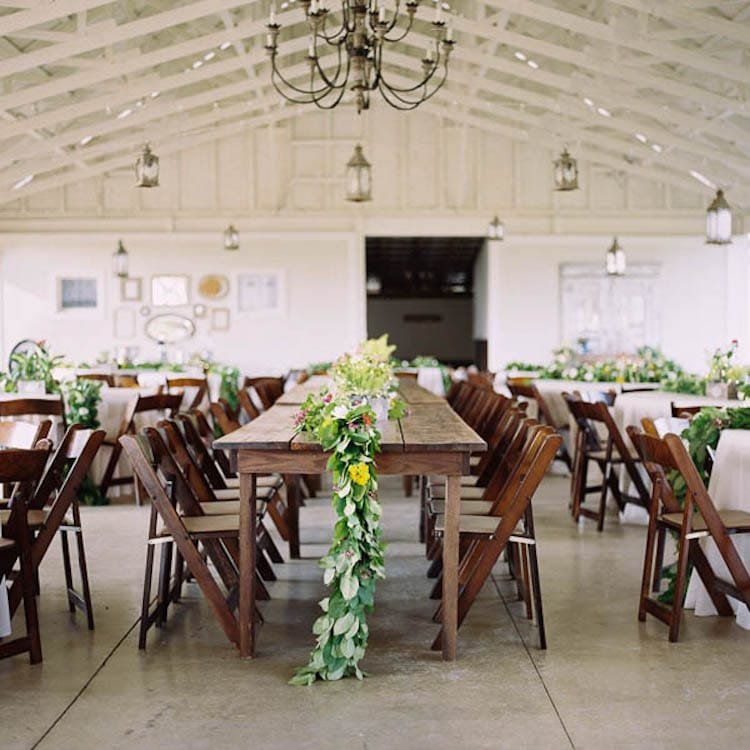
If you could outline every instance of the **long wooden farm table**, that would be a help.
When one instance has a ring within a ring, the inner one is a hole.
[[[375,460],[379,474],[404,475],[446,475],[446,503],[443,545],[443,621],[442,655],[446,661],[456,657],[460,486],[460,477],[469,473],[470,454],[486,451],[486,443],[440,398],[411,382],[405,380],[400,391],[409,404],[411,414],[400,421],[390,421],[382,427],[381,451]],[[241,657],[254,657],[256,650],[255,604],[256,476],[275,471],[283,475],[287,490],[290,535],[294,535],[298,549],[299,475],[325,473],[328,456],[310,436],[294,434],[294,415],[307,394],[318,390],[328,382],[323,378],[313,378],[288,392],[270,409],[242,428],[217,440],[214,447],[233,453],[240,478],[240,556],[239,649]]]

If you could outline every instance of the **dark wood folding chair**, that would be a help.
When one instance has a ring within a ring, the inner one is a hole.
[[[165,417],[171,417],[179,411],[182,399],[182,395],[160,393],[155,395],[136,395],[127,407],[116,436],[113,440],[105,439],[104,445],[112,449],[100,483],[100,490],[105,496],[111,487],[133,484],[134,479],[133,475],[114,476],[122,453],[122,448],[119,438],[126,434],[134,434],[136,430],[136,418],[140,415],[151,414],[150,422],[155,423]]]
[[[199,408],[204,402],[208,395],[208,383],[206,378],[192,377],[183,377],[173,378],[167,377],[166,382],[167,392],[171,394],[176,392],[176,390],[182,392],[184,401],[186,397],[185,389],[195,389],[193,396],[189,399],[189,403],[183,403],[181,407],[183,411],[190,411]]]
[[[239,644],[239,627],[234,612],[237,603],[239,519],[237,515],[206,516],[201,510],[199,501],[182,472],[172,459],[158,431],[148,427],[141,436],[123,435],[120,439],[124,451],[133,467],[139,490],[150,501],[152,510],[149,525],[139,641],[139,648],[145,648],[148,629],[155,624],[159,628],[165,623],[169,604],[179,599],[184,578],[183,571],[184,566],[200,588],[229,641]],[[151,607],[151,592],[155,548],[163,546],[156,606]],[[173,545],[176,549],[174,582],[171,580],[172,552]]]
[[[27,524],[32,536],[31,551],[34,568],[38,569],[56,534],[60,532],[64,571],[69,611],[81,610],[85,616],[89,630],[94,630],[94,621],[78,496],[80,488],[105,437],[105,431],[84,429],[78,425],[72,425],[67,431],[51,460],[33,495],[27,503],[28,511]],[[75,588],[72,572],[69,537],[72,533],[75,537],[81,592]],[[14,583],[9,593],[11,612],[15,611],[22,598],[21,588]],[[0,522],[5,523],[5,511],[0,511]]]
[[[25,635],[3,640],[0,644],[0,659],[28,652],[31,664],[42,662],[42,651],[36,600],[36,578],[37,570],[32,559],[31,544],[31,534],[27,524],[27,500],[43,473],[51,446],[48,440],[42,440],[35,449],[9,449],[0,451],[0,483],[16,485],[11,508],[2,527],[0,539],[0,581],[4,577],[15,578],[13,586],[17,585],[24,605]],[[13,570],[17,563],[19,567],[17,577]]]
[[[264,409],[269,409],[284,392],[284,378],[263,376],[264,377],[245,377],[243,385],[243,390],[250,388],[254,388]]]
[[[750,574],[732,540],[732,536],[750,533],[750,513],[737,510],[717,510],[681,438],[669,433],[662,439],[628,428],[628,434],[639,450],[652,481],[652,498],[642,579],[638,618],[643,622],[649,613],[669,626],[669,641],[678,642],[688,569],[688,560],[692,562],[719,614],[726,617],[734,614],[728,596],[750,607]],[[675,592],[671,607],[651,597],[650,590],[661,579],[663,540],[667,530],[677,536],[678,554]],[[713,540],[729,574],[729,581],[716,575],[698,542],[702,537]],[[676,474],[682,477],[687,491],[681,505],[667,476]]]
[[[122,374],[112,374],[112,386],[120,388],[140,388],[137,375]]]
[[[110,387],[114,387],[115,385],[113,376],[109,374],[99,373],[84,373],[76,375],[77,380],[89,380],[103,383]]]
[[[65,430],[67,426],[64,404],[62,396],[42,398],[17,398],[0,401],[0,420],[14,417],[53,417],[59,419]]]
[[[523,550],[523,574],[533,596],[539,630],[540,648],[546,649],[546,638],[535,536],[531,506],[532,499],[556,455],[562,438],[549,426],[539,426],[525,443],[520,459],[514,468],[502,493],[494,499],[488,513],[474,515],[462,513],[459,518],[459,534],[465,543],[459,569],[458,622],[460,626],[500,556],[509,545],[516,544]],[[440,538],[444,532],[444,515],[437,515],[434,533]],[[442,627],[433,644],[433,649],[441,648],[443,631]],[[439,620],[442,608],[436,613]]]
[[[565,394],[567,403],[578,429],[572,485],[572,514],[575,521],[584,516],[597,521],[597,530],[601,532],[604,524],[607,495],[611,491],[621,511],[629,500],[648,508],[649,493],[638,470],[640,459],[631,452],[617,426],[606,404],[601,401],[590,403]],[[637,492],[637,496],[624,496],[620,489],[618,467],[624,467]],[[593,462],[599,469],[603,478],[599,485],[587,485],[589,463]],[[586,495],[599,492],[599,509],[594,510],[584,505]],[[601,426],[605,442],[603,446],[597,425]]]
[[[517,398],[523,398],[537,405],[537,420],[554,428],[563,438],[558,459],[562,461],[571,473],[573,469],[573,462],[565,442],[565,435],[570,433],[569,425],[556,425],[552,413],[546,400],[534,382],[526,378],[508,378],[506,384],[512,395]]]
[[[17,448],[30,449],[34,447],[38,441],[47,437],[50,431],[52,424],[52,420],[43,420],[37,423],[33,423],[20,420],[2,420],[0,423],[0,447],[5,448]]]
[[[247,421],[251,421],[260,415],[260,411],[253,401],[248,390],[243,388],[238,391],[239,410],[240,409]]]

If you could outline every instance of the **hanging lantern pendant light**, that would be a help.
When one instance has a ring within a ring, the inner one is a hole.
[[[372,185],[371,176],[371,165],[364,156],[361,144],[356,144],[351,158],[347,164],[346,181],[346,200],[354,202],[364,202],[372,200],[371,189]]]
[[[238,251],[240,247],[239,232],[231,223],[224,232],[223,237],[223,241],[224,249],[228,251]]]
[[[141,155],[137,159],[135,167],[136,177],[136,187],[151,188],[159,186],[159,157],[152,152],[148,143],[146,143],[143,148]]]
[[[618,241],[616,236],[606,254],[606,264],[605,266],[607,275],[612,276],[624,276],[626,269],[626,258],[624,250]]]
[[[488,226],[487,239],[492,240],[500,241],[504,240],[504,224],[496,214]]]
[[[709,206],[707,210],[706,227],[706,243],[720,245],[732,243],[732,216],[731,209],[724,195],[723,190],[719,189],[714,199]]]
[[[129,256],[123,244],[122,240],[119,240],[117,249],[113,254],[113,267],[115,275],[119,278],[123,279],[128,278],[129,272]]]
[[[554,177],[555,191],[570,191],[578,189],[578,171],[577,160],[570,155],[566,148],[564,148],[559,158],[553,162],[554,166],[553,177]]]

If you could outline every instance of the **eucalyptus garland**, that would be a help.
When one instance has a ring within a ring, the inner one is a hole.
[[[332,473],[334,485],[332,503],[337,517],[331,547],[319,563],[324,570],[324,582],[330,589],[330,594],[319,602],[323,614],[314,622],[313,631],[317,639],[308,664],[298,670],[290,682],[296,685],[309,685],[318,680],[336,680],[349,676],[364,678],[359,663],[366,653],[369,631],[365,616],[373,610],[376,581],[385,577],[382,532],[380,527],[381,509],[377,499],[377,476],[373,460],[380,447],[381,435],[375,424],[375,414],[367,403],[358,403],[349,396],[336,401],[331,394],[308,397],[297,417],[297,430],[312,433],[330,455],[327,466]]]

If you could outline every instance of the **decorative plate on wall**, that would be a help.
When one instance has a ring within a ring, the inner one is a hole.
[[[198,290],[201,296],[210,299],[220,299],[227,295],[229,288],[229,282],[228,278],[222,275],[210,274],[200,278],[198,285]]]

